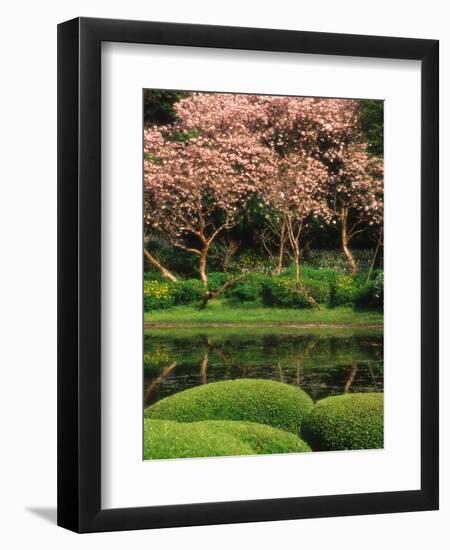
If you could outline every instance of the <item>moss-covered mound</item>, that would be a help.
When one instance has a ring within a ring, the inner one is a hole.
[[[230,420],[249,421],[268,425],[298,434],[303,420],[312,407],[313,403],[310,397],[300,389],[283,383],[266,380],[257,380],[241,379],[211,383],[186,390],[161,400],[145,410],[145,417],[150,418],[172,420],[183,422],[192,422],[204,420]]]
[[[285,453],[296,453],[310,451],[310,447],[296,435],[264,425],[249,422],[227,421],[206,421],[187,423],[182,423],[174,421],[145,419],[144,424],[144,459],[190,458],[197,457],[226,456]]]
[[[302,438],[309,443],[314,451],[335,450],[370,449],[383,448],[383,393],[362,393],[329,397],[317,402],[304,421],[302,428]]]

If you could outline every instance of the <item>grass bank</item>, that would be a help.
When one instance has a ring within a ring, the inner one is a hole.
[[[160,326],[176,327],[189,326],[206,326],[249,325],[266,326],[275,325],[296,327],[321,326],[333,326],[337,327],[354,326],[381,328],[383,323],[383,312],[370,310],[364,311],[356,311],[349,307],[341,307],[329,308],[323,307],[319,310],[279,308],[269,308],[253,304],[240,304],[235,306],[220,300],[210,301],[207,308],[202,310],[193,305],[178,306],[165,310],[161,310],[144,313],[145,329]]]

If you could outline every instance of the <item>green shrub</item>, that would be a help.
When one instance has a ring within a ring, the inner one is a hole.
[[[144,280],[144,311],[151,311],[170,308],[175,304],[175,293],[173,285],[170,281],[168,282],[156,280]]]
[[[301,439],[296,435],[281,429],[274,428],[268,425],[252,422],[214,420],[210,421],[202,421],[212,430],[217,430],[231,434],[237,437],[244,442],[252,447],[257,454],[268,454],[294,452],[306,452],[311,450],[308,444]]]
[[[151,459],[216,456],[225,456],[259,454],[289,453],[310,452],[309,446],[296,435],[265,425],[249,422],[227,421],[204,421],[188,423],[182,423],[174,421],[145,419],[144,424],[144,459]]]
[[[298,433],[304,417],[309,412],[313,403],[310,397],[300,389],[283,383],[267,380],[257,380],[241,379],[226,381],[216,382],[192,388],[178,393],[161,400],[145,410],[145,417],[186,422],[192,422],[204,420],[230,420],[251,421]]]
[[[359,277],[353,274],[341,274],[330,284],[330,292],[329,303],[331,307],[347,305],[353,305],[360,288],[358,284]]]
[[[244,455],[253,454],[252,448],[243,441],[231,435],[215,430],[210,430],[202,423],[181,423],[174,421],[152,420],[144,419],[144,459],[188,458],[197,457]]]
[[[307,416],[302,427],[302,438],[307,441],[314,451],[339,450],[370,449],[383,448],[383,393],[366,393],[364,394],[348,394],[330,397],[318,401]]]
[[[227,281],[228,280],[228,276],[224,273],[220,272],[213,272],[208,274],[208,289],[213,292],[215,292],[219,290]]]
[[[326,304],[329,302],[330,294],[330,285],[327,280],[312,279],[308,279],[305,277],[303,277],[302,283],[305,289],[309,296],[313,298],[317,302],[322,304]]]
[[[355,305],[360,308],[371,308],[382,309],[384,301],[384,277],[383,272],[380,272],[366,285],[359,289],[359,290],[355,297]]]
[[[151,280],[163,281],[167,282],[168,280],[167,278],[163,277],[162,273],[159,271],[147,271],[145,272],[144,273],[144,281]]]
[[[203,297],[205,290],[204,284],[199,280],[192,279],[184,280],[181,279],[174,283],[173,282],[175,305],[181,305],[194,303],[200,301]]]
[[[239,284],[234,287],[232,287],[228,294],[231,299],[236,301],[245,302],[250,302],[255,301],[259,298],[260,292],[260,285],[257,283],[246,283],[242,284]]]
[[[302,269],[302,278],[306,281],[317,281],[329,284],[333,283],[340,274],[337,270],[326,268],[313,268],[305,265]]]
[[[306,289],[305,285],[301,282],[286,278],[274,277],[262,284],[262,300],[264,305],[270,307],[308,308],[313,307],[307,298],[305,293]]]
[[[149,311],[165,309],[178,305],[183,305],[198,302],[201,300],[205,292],[203,283],[199,280],[193,279],[184,280],[179,278],[175,283],[166,279],[154,279],[144,278],[144,310]]]

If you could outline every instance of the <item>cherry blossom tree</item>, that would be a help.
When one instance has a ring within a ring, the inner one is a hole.
[[[175,103],[176,122],[170,126],[145,128],[145,180],[146,226],[149,232],[162,232],[173,245],[197,256],[200,277],[207,288],[207,259],[213,243],[238,223],[240,214],[250,198],[255,196],[267,213],[267,231],[271,243],[276,243],[279,251],[277,273],[281,272],[284,254],[289,249],[296,267],[296,276],[300,278],[300,259],[303,235],[311,219],[318,217],[340,228],[342,247],[352,267],[356,268],[348,243],[358,232],[382,219],[382,166],[369,157],[364,144],[360,143],[357,102],[351,100],[247,95],[243,94],[215,94],[195,93]],[[157,260],[147,259],[169,277]]]
[[[358,103],[352,100],[222,94],[195,94],[176,104],[177,117],[185,131],[196,131],[213,138],[218,134],[231,135],[248,132],[273,155],[273,161],[276,167],[275,177],[263,193],[270,208],[266,227],[261,233],[263,245],[269,250],[267,243],[276,243],[279,249],[276,273],[280,274],[286,249],[289,245],[295,263],[297,279],[300,275],[300,242],[302,234],[307,226],[307,219],[312,216],[330,217],[325,204],[323,189],[325,175],[324,166],[330,166],[338,160],[345,147],[357,137],[358,127]]]
[[[277,163],[278,171],[275,179],[262,191],[265,203],[273,213],[272,217],[277,222],[269,221],[273,226],[273,230],[280,238],[280,246],[279,267],[282,260],[282,252],[285,242],[289,243],[292,256],[296,271],[296,279],[300,280],[300,261],[303,235],[313,217],[329,217],[329,211],[326,205],[325,196],[328,173],[323,163],[301,152],[294,152],[278,159]]]
[[[349,245],[351,241],[357,234],[361,233],[371,226],[376,225],[380,226],[380,236],[382,227],[384,205],[383,196],[383,160],[369,155],[367,149],[367,143],[349,143],[341,147],[330,164],[330,176],[328,180],[328,203],[329,213],[328,220],[339,229],[342,249],[354,274],[358,269]]]
[[[200,135],[181,141],[175,139],[179,128],[146,128],[144,138],[145,153],[144,170],[145,199],[148,206],[146,213],[146,223],[150,230],[161,231],[167,236],[174,246],[197,256],[199,261],[199,274],[206,288],[208,283],[207,268],[207,258],[213,242],[225,231],[231,229],[238,221],[239,213],[247,201],[273,173],[273,165],[267,151],[247,132],[229,135],[219,133],[213,137]]]

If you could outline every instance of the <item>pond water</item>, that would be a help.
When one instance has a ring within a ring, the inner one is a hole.
[[[300,387],[316,400],[332,395],[355,392],[383,391],[383,336],[381,332],[355,331],[317,331],[270,329],[165,329],[146,330],[144,337],[144,406],[148,406],[163,398],[183,390],[202,384],[224,380],[246,378],[259,378],[279,381]]]

